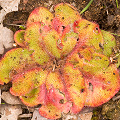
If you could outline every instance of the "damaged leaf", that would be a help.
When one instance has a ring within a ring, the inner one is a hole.
[[[34,64],[30,56],[31,55],[31,51],[30,53],[27,49],[21,48],[15,48],[17,49],[13,49],[7,52],[0,62],[0,83],[3,84],[5,83],[3,82],[8,83],[11,79],[11,78],[10,74],[14,75],[17,74],[24,69],[27,64],[28,66],[28,67]]]
[[[103,45],[103,37],[98,25],[94,23],[88,21],[84,19],[80,19],[82,20],[76,21],[74,23],[74,31],[78,33],[79,35],[79,40],[80,38],[79,43],[81,47],[84,46],[92,46],[96,49],[100,49],[100,48],[99,44]]]
[[[55,11],[55,17],[57,17],[65,26],[72,23],[76,20],[82,19],[81,18],[79,12],[75,9],[77,8],[75,8],[69,4],[65,3],[61,3],[57,5],[56,5],[54,9]]]
[[[45,84],[42,84],[42,85],[38,87],[33,89],[28,93],[23,96],[20,96],[21,101],[26,105],[32,107],[33,107],[40,104],[40,105],[44,104],[45,100],[46,91]]]
[[[72,103],[72,105],[71,112],[74,113],[74,114],[79,112],[83,107],[85,102],[86,96],[86,90],[85,86],[84,79],[81,73],[77,68],[73,68],[73,66],[72,65],[67,63],[64,67],[64,69],[63,73],[66,86],[66,91],[67,89],[69,99]],[[80,98],[82,99],[79,99]]]
[[[47,71],[44,70],[44,72],[42,68],[37,68],[35,69],[34,69],[27,71],[23,72],[25,73],[19,74],[17,75],[12,82],[12,89],[11,87],[10,92],[14,95],[18,96],[22,96],[28,93],[33,89],[38,87],[45,83],[45,82],[47,75]]]
[[[28,26],[32,23],[36,22],[40,22],[41,23],[42,22],[46,25],[48,26],[51,25],[52,20],[53,18],[53,14],[50,12],[49,11],[47,8],[41,7],[37,7],[39,8],[34,9],[30,15],[27,22],[27,26]]]
[[[39,22],[34,22],[36,23],[33,23],[29,26],[27,28],[25,32],[25,37],[24,35],[25,41],[25,43],[28,48],[28,49],[33,51],[32,57],[36,63],[37,61],[37,63],[42,65],[45,64],[47,61],[48,63],[49,57],[46,51],[45,50],[43,45],[41,44],[43,43],[42,38],[43,33],[41,33],[44,28]],[[43,32],[49,31],[46,29],[50,29],[47,27],[45,27],[46,31]]]
[[[119,90],[120,86],[120,82],[119,73],[115,66],[114,65],[110,65],[108,68],[102,71],[100,71],[96,72],[96,74],[90,78],[86,77],[85,78],[85,84],[87,87],[87,96],[86,100],[85,105],[94,107],[97,106],[98,106],[106,102],[112,98]]]

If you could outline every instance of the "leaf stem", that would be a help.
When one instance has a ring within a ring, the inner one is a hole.
[[[90,0],[90,1],[87,5],[80,13],[81,14],[85,12],[89,7],[93,1],[94,0]]]
[[[116,0],[116,5],[118,9],[118,1]]]

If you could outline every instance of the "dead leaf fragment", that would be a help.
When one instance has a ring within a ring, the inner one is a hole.
[[[6,103],[15,105],[16,104],[22,104],[22,103],[18,98],[18,97],[12,95],[8,92],[3,92],[1,97]],[[8,98],[9,98],[9,99],[8,100]]]

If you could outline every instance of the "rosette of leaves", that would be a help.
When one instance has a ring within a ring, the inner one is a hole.
[[[72,6],[66,3],[61,3],[56,5],[54,9],[55,13],[51,13],[48,9],[43,7],[39,7],[32,11],[29,17],[27,22],[27,26],[26,30],[20,30],[15,33],[14,37],[15,41],[19,46],[19,48],[16,48],[9,51],[4,55],[0,62],[0,84],[11,82],[12,86],[10,89],[11,94],[19,97],[24,104],[28,106],[32,107],[36,106],[40,104],[39,113],[43,116],[50,119],[56,119],[61,117],[62,113],[71,113],[76,114],[81,111],[84,106],[88,106],[95,107],[100,105],[108,101],[119,91],[120,87],[120,78],[118,70],[116,64],[110,63],[110,57],[116,45],[115,38],[109,33],[105,31],[99,29],[99,26],[95,23],[82,19],[78,11]]]

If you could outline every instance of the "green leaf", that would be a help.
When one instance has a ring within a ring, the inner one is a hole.
[[[103,30],[101,31],[103,36],[104,42],[103,46],[104,50],[103,48],[103,54],[109,57],[112,53],[112,49],[114,49],[116,45],[116,41],[113,35],[112,35],[108,32]]]

